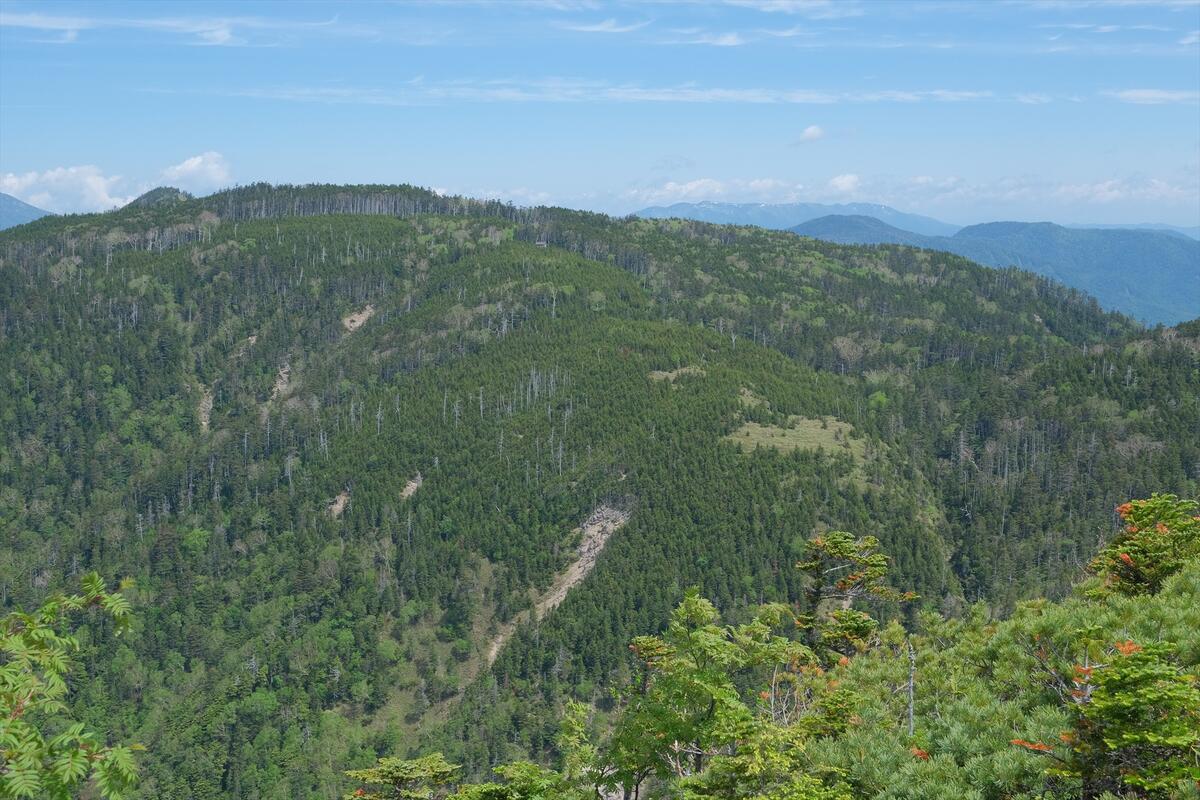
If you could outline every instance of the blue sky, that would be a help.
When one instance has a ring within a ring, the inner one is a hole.
[[[497,2],[37,3],[3,0],[0,4],[0,190],[55,211],[97,210],[118,204],[154,185],[169,183],[200,193],[247,182],[410,182],[452,192],[620,212],[679,201],[816,202],[872,201],[961,223],[993,219],[1200,224],[1200,5],[1194,0],[980,0],[976,2],[855,0],[731,0],[727,2]]]

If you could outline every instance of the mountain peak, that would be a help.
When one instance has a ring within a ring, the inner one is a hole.
[[[153,189],[141,195],[129,203],[126,207],[145,208],[167,206],[193,199],[193,195],[183,190],[173,187],[164,186]]]
[[[0,230],[31,222],[41,217],[51,215],[51,213],[27,203],[5,193],[0,193]]]

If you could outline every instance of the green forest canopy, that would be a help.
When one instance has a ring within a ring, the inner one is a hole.
[[[71,713],[119,742],[145,743],[138,797],[329,797],[346,790],[345,767],[440,750],[472,777],[518,759],[557,760],[560,710],[569,698],[611,714],[614,689],[639,669],[626,643],[659,632],[693,585],[733,625],[765,603],[808,604],[800,561],[811,535],[840,529],[874,537],[891,559],[887,585],[921,596],[887,611],[914,632],[923,614],[940,611],[958,624],[981,604],[996,618],[1030,597],[1065,597],[1094,552],[1119,531],[1116,504],[1157,490],[1195,497],[1200,456],[1200,327],[1148,330],[1053,282],[1016,270],[989,270],[947,254],[823,244],[763,230],[669,220],[622,220],[560,209],[526,209],[434,195],[411,187],[254,187],[165,205],[47,219],[0,233],[0,599],[7,609],[33,608],[89,571],[134,578],[135,621],[119,641],[106,628],[84,628]],[[585,579],[550,611],[539,609],[577,557],[583,523],[604,508],[625,514]]]

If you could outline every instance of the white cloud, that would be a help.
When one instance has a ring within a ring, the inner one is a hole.
[[[132,200],[135,195],[126,196],[119,193],[119,188],[125,181],[120,175],[107,176],[98,167],[90,164],[82,166],[60,167],[41,172],[32,171],[20,174],[10,173],[0,175],[0,190],[46,210],[61,213],[100,211],[121,206]]]
[[[747,182],[747,188],[753,192],[760,194],[769,194],[785,190],[792,189],[791,185],[781,180],[772,178],[763,178],[759,179],[754,179]]]
[[[1194,104],[1200,101],[1200,92],[1185,90],[1139,89],[1128,89],[1124,90],[1104,92],[1103,94],[1128,103],[1148,105],[1173,104]]]
[[[1200,29],[1189,33],[1179,40],[1178,44],[1185,46],[1200,44]]]
[[[816,19],[831,19],[861,16],[865,13],[858,4],[849,0],[788,0],[726,0],[727,5],[749,8],[766,13],[776,13],[801,15]]]
[[[228,163],[220,153],[209,151],[165,168],[149,181],[129,179],[119,174],[109,175],[96,165],[56,167],[42,172],[34,171],[0,174],[0,190],[46,210],[59,213],[79,213],[104,211],[123,206],[152,187],[165,182],[200,194],[230,184],[231,175]]]
[[[1149,207],[1159,209],[1155,214],[1169,213],[1177,219],[1179,213],[1189,215],[1200,200],[1200,182],[1184,177],[1168,180],[1143,176],[1109,177],[1091,181],[1057,181],[1031,176],[1020,176],[973,182],[956,176],[940,177],[918,175],[905,180],[875,179],[864,183],[859,192],[874,200],[904,209],[915,209],[938,216],[946,214],[958,217],[970,209],[977,218],[1036,218],[1066,221],[1073,214],[1084,220],[1101,213],[1114,223],[1146,214]]]
[[[710,178],[701,178],[686,182],[668,181],[660,186],[633,190],[627,193],[630,197],[646,203],[664,203],[703,200],[723,197],[727,192],[727,187],[723,182]]]
[[[1030,105],[1039,105],[1051,103],[1053,98],[1048,95],[1040,93],[1021,93],[1015,96],[1018,103]]]
[[[847,194],[852,194],[858,191],[862,181],[858,175],[850,173],[846,173],[831,178],[828,183],[829,188],[836,192]]]
[[[806,127],[802,132],[799,141],[802,142],[809,142],[818,140],[824,138],[826,132],[819,126],[814,124]]]
[[[1013,176],[975,182],[956,175],[864,176],[853,173],[837,175],[827,181],[810,185],[776,177],[749,179],[704,177],[650,184],[631,189],[603,204],[621,210],[683,202],[711,201],[776,203],[870,201],[889,205],[904,210],[962,219],[963,215],[973,216],[976,222],[983,219],[1053,219],[1067,222],[1073,213],[1086,220],[1101,215],[1115,222],[1146,214],[1151,207],[1174,218],[1186,219],[1200,201],[1200,184],[1194,172],[1170,179],[1141,176],[1105,177],[1090,181],[1058,181],[1032,176]]]
[[[164,169],[161,174],[163,179],[184,189],[195,192],[210,191],[228,185],[231,181],[231,171],[228,163],[222,154],[214,151],[207,151]]]
[[[597,23],[587,24],[563,24],[561,27],[567,30],[578,32],[611,33],[624,33],[636,31],[648,25],[648,21],[626,24],[620,24],[613,17]]]
[[[1107,203],[1123,199],[1125,195],[1120,181],[1114,179],[1090,184],[1071,184],[1059,186],[1053,193],[1058,196],[1068,201],[1084,201],[1096,203]]]
[[[548,192],[528,187],[521,186],[512,188],[488,188],[460,191],[437,190],[440,195],[460,195],[477,199],[492,200],[498,200],[525,206],[549,204],[553,196]]]
[[[1047,219],[1058,221],[1127,222],[1134,218],[1162,217],[1186,225],[1200,201],[1200,172],[1193,170],[1165,179],[1141,176],[1103,177],[1088,181],[1057,181],[1035,176],[1004,177],[991,180],[971,180],[955,175],[920,174],[903,176],[845,174],[810,184],[779,176],[750,178],[700,176],[689,179],[652,179],[616,191],[600,187],[590,192],[570,195],[533,188],[490,190],[454,188],[453,193],[476,197],[496,197],[522,204],[555,204],[624,214],[649,206],[663,206],[681,202],[781,203],[870,201],[966,224],[985,220],[1008,219]]]
[[[1151,178],[1138,180],[1113,179],[1092,183],[1063,184],[1055,188],[1054,195],[1069,201],[1103,204],[1127,200],[1181,203],[1196,195],[1195,189],[1190,190],[1163,180]]]
[[[733,202],[795,202],[805,186],[773,178],[741,179],[722,180],[704,177],[686,181],[668,181],[664,183],[633,188],[623,193],[620,203],[643,207],[649,205],[662,205],[680,202],[697,202],[707,200],[719,200]]]

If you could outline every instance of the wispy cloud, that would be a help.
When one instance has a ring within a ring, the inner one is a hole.
[[[815,37],[819,35],[818,31],[800,26],[791,26],[793,27],[782,29],[760,29],[756,32],[765,36],[774,38],[787,39],[798,37]]]
[[[1179,40],[1177,44],[1184,46],[1188,46],[1200,44],[1200,29],[1189,33]]]
[[[1200,92],[1189,90],[1141,89],[1126,89],[1122,90],[1103,92],[1102,94],[1127,103],[1146,105],[1181,104],[1195,104],[1200,101]]]
[[[735,31],[725,32],[713,32],[694,27],[688,28],[674,28],[669,30],[670,36],[658,40],[657,44],[670,45],[704,45],[724,47],[734,47],[747,44],[749,40],[740,33]]]
[[[616,19],[610,18],[596,23],[563,23],[558,27],[575,32],[616,34],[633,32],[643,28],[650,24],[649,20],[635,23],[621,24]]]
[[[188,44],[230,46],[277,44],[285,37],[317,32],[326,32],[348,35],[377,37],[377,31],[359,26],[341,24],[336,16],[327,20],[307,21],[251,16],[177,17],[113,17],[66,15],[0,11],[0,26],[55,33],[60,34],[59,44],[77,41],[81,32],[105,30],[134,30],[160,33],[180,37]]]
[[[1083,31],[1099,34],[1106,34],[1124,31],[1143,31],[1168,32],[1172,29],[1161,25],[1144,24],[1124,25],[1097,23],[1088,23],[1076,22],[1074,23],[1042,23],[1035,26],[1040,29],[1057,29]]]
[[[865,12],[861,4],[852,0],[781,0],[725,0],[727,5],[752,9],[766,13],[801,15],[815,19],[833,19],[863,16]]]
[[[689,39],[681,40],[680,43],[685,44],[718,46],[719,47],[734,47],[743,45],[748,42],[742,35],[737,32],[726,32],[724,33],[701,33]]]
[[[1184,9],[1200,6],[1200,0],[1004,0],[1006,5],[1019,6],[1043,10],[1076,10],[1089,7],[1102,8],[1142,7],[1146,8],[1157,7],[1173,9]]]
[[[716,87],[695,85],[653,86],[555,78],[524,81],[512,79],[433,81],[415,79],[390,88],[331,86],[286,86],[250,88],[225,91],[224,95],[298,102],[392,106],[428,105],[449,102],[639,103],[760,104],[828,105],[842,103],[950,103],[999,99],[991,90],[930,89],[853,92],[803,88]]]

